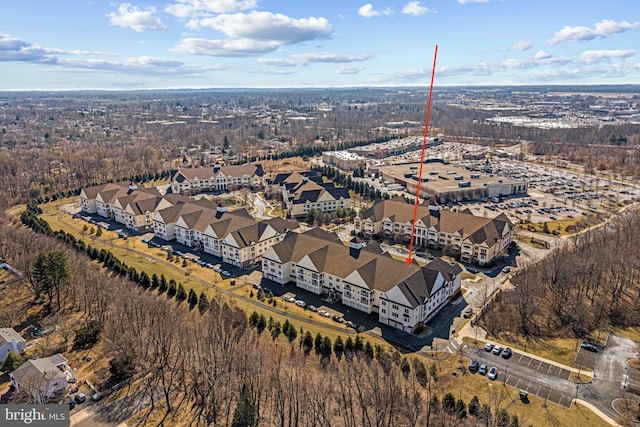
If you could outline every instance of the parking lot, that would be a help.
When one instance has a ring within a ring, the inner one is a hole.
[[[548,363],[537,360],[525,355],[514,353],[512,360],[519,365],[532,369],[539,373],[567,380],[570,378],[571,371],[552,365]]]
[[[506,359],[489,351],[485,351],[481,348],[470,347],[464,351],[466,356],[485,364],[489,367],[497,367],[498,373],[495,383],[502,383],[527,392],[546,400],[569,408],[575,393],[575,384],[569,381],[570,371],[533,358],[526,355],[514,352],[510,358]]]

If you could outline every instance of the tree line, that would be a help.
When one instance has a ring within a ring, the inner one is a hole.
[[[640,325],[640,225],[640,213],[636,210],[620,214],[602,227],[585,232],[563,241],[562,245],[556,248],[541,262],[520,268],[511,280],[516,288],[501,293],[482,320],[488,331],[509,330],[528,337],[585,337],[597,330],[613,327],[635,327]]]

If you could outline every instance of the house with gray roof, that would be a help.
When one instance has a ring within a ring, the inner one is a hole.
[[[69,371],[66,358],[59,354],[54,355],[46,358],[32,359],[27,361],[17,369],[9,374],[11,380],[17,392],[23,393],[29,396],[34,403],[47,403],[54,402],[65,394],[68,386],[69,373],[64,372]]]
[[[23,352],[26,346],[26,342],[23,337],[19,334],[12,328],[0,328],[0,365],[4,361],[10,351],[19,354]]]

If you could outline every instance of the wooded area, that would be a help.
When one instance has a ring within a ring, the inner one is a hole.
[[[562,241],[562,245],[554,249],[544,261],[521,269],[511,278],[515,290],[502,292],[492,305],[482,322],[490,332],[509,331],[529,337],[585,337],[595,331],[615,327],[640,326],[640,215],[637,211],[620,214],[603,226]]]

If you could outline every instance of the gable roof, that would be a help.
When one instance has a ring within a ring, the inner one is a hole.
[[[0,328],[0,347],[5,346],[3,345],[10,344],[14,339],[17,343],[26,342],[24,338],[17,333],[13,328]]]
[[[305,233],[293,233],[289,235],[282,241],[272,247],[282,263],[291,262],[297,263],[306,256],[313,264],[317,270],[344,279],[356,272],[370,288],[384,293],[397,286],[414,308],[422,304],[430,295],[440,273],[448,282],[463,271],[458,265],[452,265],[438,258],[421,268],[416,262],[408,265],[403,261],[398,261],[386,254],[382,254],[375,247],[369,250],[346,246],[338,239],[333,239],[329,233],[321,233],[309,231]]]
[[[221,174],[225,176],[240,177],[244,176],[257,177],[261,177],[265,174],[261,164],[244,164],[240,165],[227,165],[214,168],[213,167],[201,168],[179,168],[172,173],[171,181],[181,183],[188,181],[190,182],[196,180],[206,180],[214,178]]]
[[[440,232],[450,234],[459,233],[462,239],[468,239],[473,243],[486,243],[491,245],[501,238],[506,227],[513,227],[512,223],[504,213],[494,218],[488,218],[476,216],[468,209],[459,212],[443,209],[438,210],[439,216],[434,216],[428,206],[423,204],[418,206],[416,218],[420,220],[428,228],[434,228]],[[387,218],[396,223],[412,223],[413,217],[414,205],[406,203],[401,199],[379,200],[369,209],[359,214],[360,218],[374,222],[378,222]]]
[[[67,378],[63,371],[59,369],[55,363],[60,359],[56,358],[41,358],[39,359],[32,359],[27,361],[14,371],[11,373],[16,382],[20,385],[39,384],[59,378]],[[65,364],[67,360],[63,358]]]

